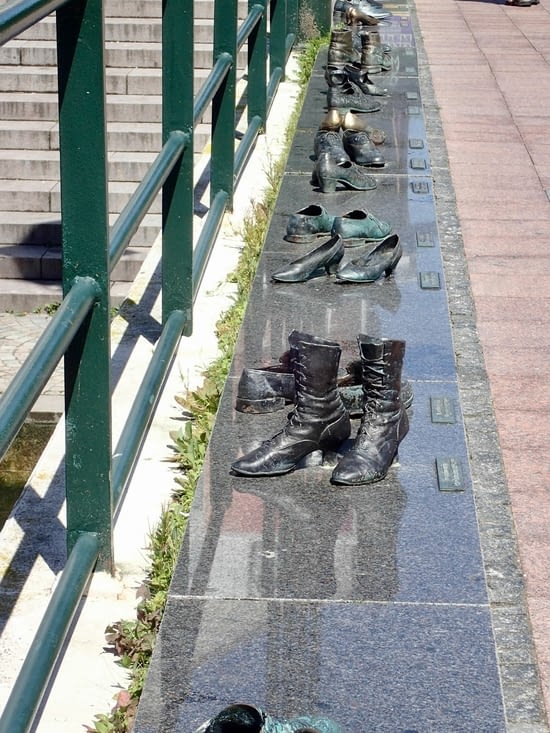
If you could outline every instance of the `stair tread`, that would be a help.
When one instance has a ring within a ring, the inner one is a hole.
[[[34,223],[59,221],[60,217],[60,212],[28,212],[14,211],[12,212],[3,212],[3,223],[7,223],[7,221],[27,223]],[[142,219],[143,224],[153,225],[161,220],[161,215],[148,213]],[[117,219],[118,214],[110,214],[109,218],[111,225]]]
[[[1,290],[0,309],[5,309],[12,291],[14,303],[35,302],[46,302],[59,299],[61,291],[58,281],[13,279],[17,266],[9,272],[9,258],[13,256],[32,279],[37,267],[43,277],[55,277],[59,270],[60,245],[51,243],[59,239],[60,205],[60,183],[56,175],[59,165],[57,107],[58,103],[55,31],[51,27],[56,23],[55,14],[50,14],[40,22],[45,28],[25,37],[25,32],[5,44],[0,66],[0,88],[2,108],[0,154],[4,175],[29,176],[0,179],[2,206],[11,209],[0,211],[4,234],[0,226],[0,255],[4,264],[0,271]],[[111,226],[128,200],[139,184],[138,176],[155,160],[161,145],[161,61],[162,45],[158,31],[162,21],[162,1],[156,0],[106,0],[105,21],[108,37],[104,45],[106,64],[106,95],[109,175],[122,179],[108,181]],[[210,73],[210,68],[203,68],[212,52],[211,31],[213,23],[211,2],[196,0],[194,7],[194,24],[202,30],[194,45],[197,64],[193,71],[196,91]],[[147,251],[153,229],[160,230],[162,219],[159,195],[141,223],[141,233],[125,252],[124,259],[128,262],[119,279],[124,280]],[[199,125],[195,131],[196,152],[203,144],[205,125]],[[247,2],[239,0],[240,18],[247,16]],[[34,258],[41,258],[42,265],[33,264]],[[133,116],[141,118],[139,122],[132,121]],[[125,293],[128,284],[122,283]],[[2,277],[2,269],[9,279]]]

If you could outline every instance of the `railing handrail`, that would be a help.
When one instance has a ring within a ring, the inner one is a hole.
[[[107,200],[103,16],[102,0],[17,0],[0,9],[0,46],[54,11],[57,23],[64,296],[61,306],[0,401],[0,457],[4,455],[43,388],[64,355],[65,361],[65,409],[72,430],[66,432],[66,486],[68,559],[0,721],[0,733],[25,733],[29,730],[84,589],[95,567],[112,568],[112,526],[182,335],[191,333],[193,305],[224,214],[232,204],[234,188],[258,134],[265,128],[267,114],[295,37],[287,28],[289,17],[297,18],[299,0],[250,0],[248,16],[237,26],[237,0],[214,0],[214,64],[207,80],[194,100],[192,83],[193,0],[163,0],[163,146],[109,233]],[[109,277],[160,190],[163,196],[163,327],[153,355],[113,454],[111,450]],[[210,103],[212,107],[211,205],[199,238],[193,249],[193,131]],[[248,126],[235,153],[236,54],[248,41]],[[98,389],[103,400],[97,444],[83,456],[78,452],[90,421],[89,411]],[[79,218],[83,204],[93,203],[91,232]],[[96,116],[101,125],[88,124]],[[91,375],[97,383],[90,389]]]
[[[65,4],[69,0],[17,0],[14,2],[9,2],[0,9],[0,47]]]

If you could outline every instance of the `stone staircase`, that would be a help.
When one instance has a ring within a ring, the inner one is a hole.
[[[53,13],[0,49],[0,311],[28,312],[42,308],[61,298],[60,202],[55,31],[55,17]],[[108,163],[110,220],[114,221],[143,177],[161,146],[161,0],[105,0],[105,42],[108,137]],[[113,273],[112,298],[118,303],[125,295],[160,227],[160,196],[133,237],[130,246]],[[194,4],[195,18],[195,94],[204,82],[212,63],[213,0],[196,0]],[[209,109],[195,133],[195,153],[198,157],[208,140]],[[240,2],[240,16],[246,15],[246,2]]]

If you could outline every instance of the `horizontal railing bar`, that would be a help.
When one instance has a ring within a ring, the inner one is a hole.
[[[0,46],[12,39],[51,13],[65,4],[68,0],[18,0],[2,7],[0,14]]]
[[[250,8],[248,16],[241,24],[237,33],[237,50],[240,50],[254,29],[260,21],[265,11],[264,7],[260,5],[255,5]]]
[[[110,238],[109,263],[111,273],[116,265],[151,205],[177,161],[188,144],[190,139],[189,135],[181,131],[177,130],[171,132],[166,142],[112,227]]]
[[[256,141],[258,135],[262,127],[262,120],[260,116],[256,115],[251,119],[247,128],[239,144],[235,154],[234,168],[235,174],[235,182],[239,180],[243,169],[246,164],[250,153]]]
[[[203,116],[206,109],[221,86],[228,71],[231,67],[233,60],[230,54],[223,52],[217,59],[209,75],[206,79],[203,85],[197,94],[195,99],[194,106],[193,122],[194,128],[199,123]]]
[[[151,360],[144,376],[137,394],[114,452],[112,463],[112,506],[115,513],[125,490],[129,479],[146,436],[155,409],[157,405],[169,371],[175,357],[180,338],[187,319],[183,311],[175,310],[170,315],[165,323]]]
[[[5,454],[22,425],[32,406],[48,381],[93,305],[98,296],[98,286],[92,278],[77,278],[55,314],[18,371],[16,375],[0,399],[0,459]]]
[[[97,536],[91,533],[83,533],[78,538],[69,556],[20,671],[0,720],[0,733],[25,733],[29,731],[70,626],[92,572],[98,556],[99,544]]]
[[[197,241],[193,254],[193,305],[198,294],[204,273],[210,257],[216,237],[221,225],[222,220],[226,210],[229,199],[227,192],[223,191],[218,191],[211,202],[208,214],[205,222]]]

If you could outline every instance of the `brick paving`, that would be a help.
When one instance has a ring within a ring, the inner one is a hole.
[[[550,3],[544,1],[531,7],[512,7],[499,2],[468,0],[416,0],[418,22],[441,118],[476,312],[477,328],[486,364],[526,586],[527,600],[546,706],[550,710],[550,498],[550,459],[546,446],[550,422],[548,381],[550,374],[548,325],[550,321],[550,203],[548,195],[550,169]]]

